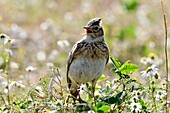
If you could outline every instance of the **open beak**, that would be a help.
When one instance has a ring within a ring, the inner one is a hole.
[[[92,31],[91,27],[87,26],[82,27],[86,30],[86,33],[92,33]]]
[[[88,26],[85,26],[82,28],[87,29],[92,29]]]

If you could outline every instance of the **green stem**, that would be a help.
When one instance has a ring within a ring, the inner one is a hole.
[[[155,93],[154,95],[155,91],[155,85],[154,84],[156,83],[152,83],[155,81],[152,80],[152,76],[150,76],[151,85],[150,83],[151,87],[151,92],[153,103],[154,109],[155,107],[156,113],[157,113],[157,107],[155,97]]]
[[[1,98],[5,105],[7,105],[5,100],[2,94],[0,93]]]
[[[10,80],[9,75],[8,71],[9,73],[9,60],[10,52],[7,51],[7,54],[5,50],[2,51],[5,53],[5,73],[7,77],[7,88],[8,92],[7,97],[8,104],[10,104],[10,91],[9,86]],[[8,44],[7,47],[8,51],[10,47]],[[3,47],[3,49],[4,49],[4,48]]]

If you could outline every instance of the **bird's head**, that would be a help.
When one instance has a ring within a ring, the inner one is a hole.
[[[104,35],[104,33],[103,29],[101,25],[101,19],[99,18],[95,18],[93,19],[92,19],[88,22],[86,26],[82,27],[85,29],[85,34],[88,35],[92,35],[94,37],[99,37]]]

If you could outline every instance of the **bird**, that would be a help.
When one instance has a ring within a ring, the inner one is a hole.
[[[102,22],[101,18],[93,18],[83,27],[85,30],[85,32],[83,38],[75,43],[68,55],[66,76],[68,88],[72,96],[80,102],[84,102],[81,98],[78,90],[81,84],[85,84],[86,83],[91,82],[92,86],[91,91],[92,96],[95,98],[94,96],[95,88],[97,81],[102,74],[109,59],[109,49],[104,39],[104,32],[103,28],[101,24]]]

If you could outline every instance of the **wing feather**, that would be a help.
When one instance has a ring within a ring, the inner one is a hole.
[[[67,62],[67,66],[66,77],[69,90],[71,86],[71,81],[69,77],[68,77],[70,66],[73,61],[76,57],[78,52],[82,52],[79,50],[83,47],[84,43],[85,42],[78,42],[80,43],[76,43],[73,47],[69,54]]]

